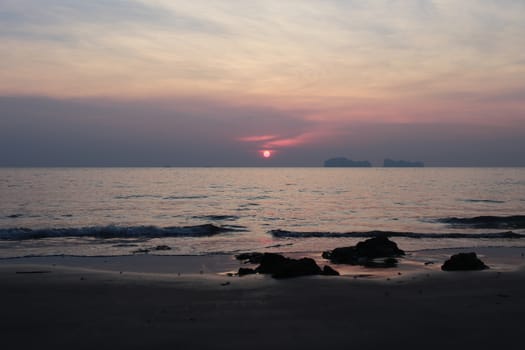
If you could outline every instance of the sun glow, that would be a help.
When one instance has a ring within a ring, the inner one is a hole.
[[[265,151],[262,151],[262,154],[264,158],[270,158],[272,154],[271,151],[267,150],[263,150]]]

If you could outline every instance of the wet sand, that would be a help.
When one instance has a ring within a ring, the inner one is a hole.
[[[441,272],[436,268],[413,274],[377,274],[373,277],[361,278],[354,276],[330,277],[320,276],[278,280],[265,276],[230,277],[216,274],[212,268],[203,271],[202,266],[217,266],[199,259],[188,262],[184,273],[179,274],[174,267],[154,272],[132,268],[134,262],[140,267],[147,258],[131,257],[122,266],[104,269],[83,260],[74,264],[42,259],[5,260],[0,263],[0,308],[2,315],[0,323],[2,347],[8,349],[92,349],[97,347],[107,349],[240,349],[296,348],[307,349],[337,348],[376,349],[382,347],[413,349],[475,348],[484,349],[498,347],[521,349],[523,345],[522,326],[525,313],[525,269],[523,264],[516,264],[514,269],[499,268],[478,272]]]

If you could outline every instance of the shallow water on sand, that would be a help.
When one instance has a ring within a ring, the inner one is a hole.
[[[307,168],[24,168],[11,169],[3,168],[0,174],[0,257],[35,255],[123,255],[146,249],[155,254],[209,254],[256,250],[299,251],[316,251],[354,243],[376,230],[396,232],[395,240],[407,250],[415,250],[441,247],[524,246],[525,216],[525,168],[409,168],[405,169]],[[166,245],[171,249],[151,250],[160,245]],[[450,218],[465,218],[470,220],[457,221]],[[480,216],[491,216],[487,218],[470,219]]]

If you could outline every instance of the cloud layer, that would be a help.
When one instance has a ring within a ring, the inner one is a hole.
[[[273,110],[250,106],[231,106],[220,102],[188,99],[165,100],[155,99],[136,101],[93,99],[60,99],[28,97],[2,97],[0,101],[0,166],[253,166],[321,166],[324,159],[334,156],[345,156],[357,159],[368,159],[378,166],[385,157],[421,160],[432,166],[525,166],[525,123],[511,129],[504,127],[451,123],[342,123],[330,124],[308,121]],[[261,149],[271,149],[274,156],[264,160],[260,155]],[[273,130],[279,130],[279,134],[269,134]]]
[[[331,0],[176,1],[168,0],[97,0],[89,1],[49,0],[4,0],[0,5],[0,95],[4,96],[0,118],[3,129],[21,132],[20,125],[33,125],[35,140],[53,129],[61,130],[59,119],[73,130],[89,125],[94,135],[107,135],[108,140],[122,138],[122,152],[129,148],[129,159],[154,159],[172,161],[168,152],[163,158],[150,155],[164,153],[164,147],[189,147],[173,141],[161,142],[158,136],[169,132],[193,147],[191,152],[203,152],[201,161],[226,165],[258,164],[249,153],[264,148],[275,149],[280,157],[294,164],[318,164],[318,158],[353,154],[356,149],[364,156],[380,158],[380,149],[391,146],[393,134],[412,142],[407,150],[424,149],[419,160],[451,158],[439,153],[439,139],[434,142],[412,136],[418,133],[432,139],[438,131],[441,143],[450,142],[453,134],[463,139],[455,140],[462,162],[478,165],[486,152],[481,146],[489,142],[510,165],[512,157],[524,155],[512,149],[514,135],[522,131],[525,119],[525,47],[522,43],[525,30],[525,3],[511,0],[402,0],[353,1]],[[139,157],[134,146],[138,139],[153,148]],[[60,109],[52,115],[41,116],[41,103]],[[198,148],[194,143],[201,137],[206,138]],[[103,156],[92,154],[84,157],[95,160]],[[474,144],[481,151],[468,151]],[[369,140],[356,142],[366,134]],[[215,156],[205,161],[207,152]],[[182,164],[193,164],[188,157]]]

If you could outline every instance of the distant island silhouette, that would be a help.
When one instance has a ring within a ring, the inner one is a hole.
[[[398,161],[390,159],[388,159],[388,158],[384,160],[383,166],[386,167],[424,167],[424,163],[419,161],[411,162],[413,161],[398,160]]]
[[[367,167],[372,167],[372,164],[368,161],[356,161],[343,157],[335,157],[324,161],[324,167],[356,167],[360,168]],[[423,162],[419,161],[393,160],[386,157],[383,163],[383,167],[392,168],[421,167],[425,166]]]
[[[370,167],[372,166],[370,162],[368,161],[355,161],[348,159],[344,157],[335,157],[337,158],[332,158],[325,161],[324,162],[324,167]]]

